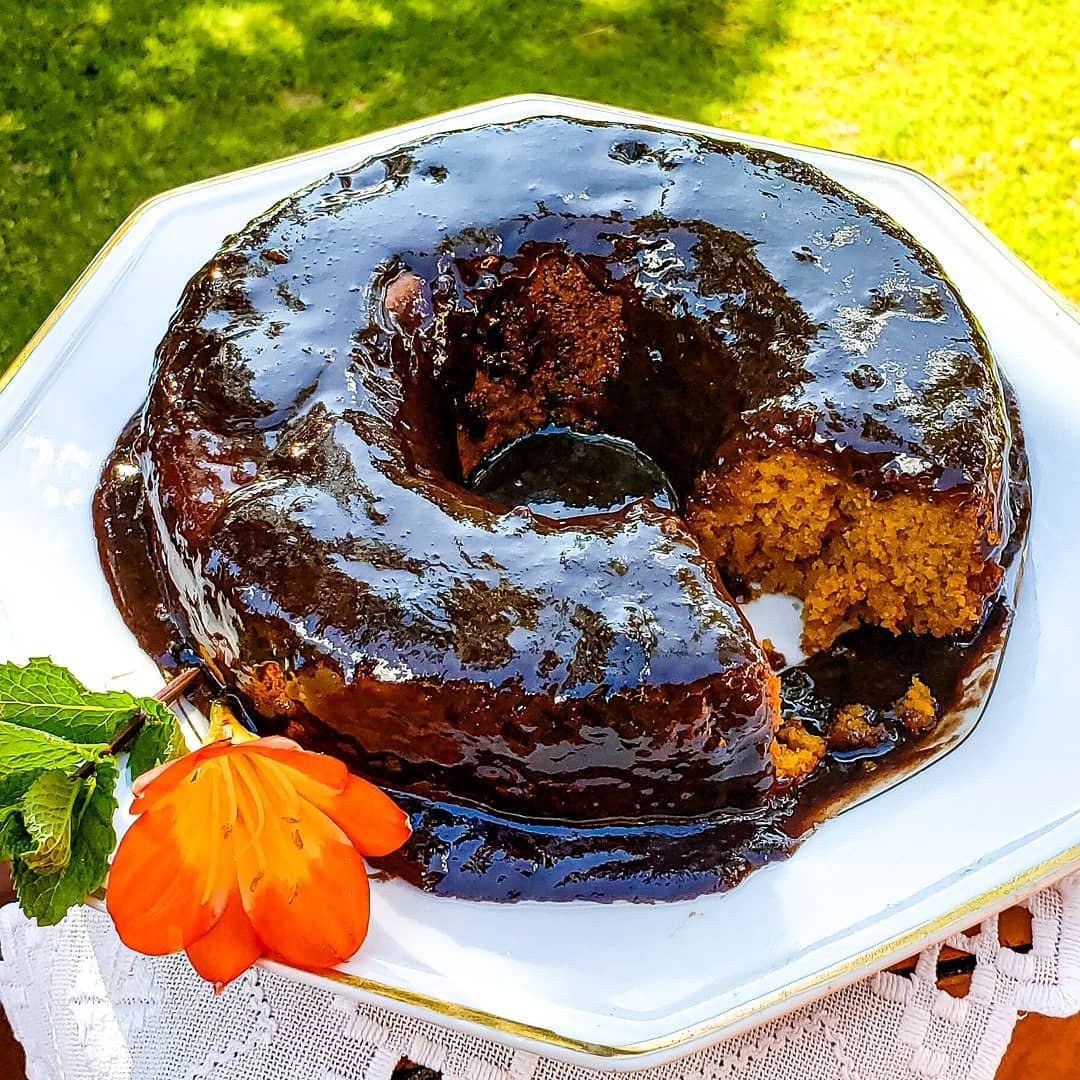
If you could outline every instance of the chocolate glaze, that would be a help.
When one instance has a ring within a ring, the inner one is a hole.
[[[787,669],[781,676],[784,714],[805,719],[810,730],[821,730],[840,705],[871,701],[886,733],[880,746],[862,751],[830,751],[808,782],[796,790],[772,791],[754,808],[725,810],[687,820],[646,823],[613,822],[599,828],[519,821],[443,801],[397,796],[413,820],[415,834],[403,850],[377,863],[383,868],[437,894],[487,900],[629,900],[639,902],[685,899],[730,888],[754,869],[789,855],[823,819],[917,771],[941,747],[959,741],[950,729],[969,674],[1002,640],[1012,613],[1003,599],[991,606],[986,623],[967,640],[894,635],[872,627],[852,631],[806,663]],[[891,718],[889,710],[917,674],[930,687],[946,714],[934,730],[920,734],[909,732]],[[989,687],[971,687],[980,698]]]
[[[647,499],[570,520],[500,506],[464,485],[454,429],[482,429],[487,419],[469,413],[466,390],[479,365],[497,363],[504,308],[545,259],[569,258],[622,307],[619,366],[587,421],[634,444],[661,466],[681,500],[701,469],[752,444],[795,443],[826,455],[878,494],[915,488],[937,498],[977,499],[986,514],[988,552],[1000,553],[1013,525],[1004,472],[1010,432],[997,373],[973,320],[935,262],[889,219],[806,166],[777,155],[687,135],[552,118],[435,137],[334,175],[286,201],[235,236],[189,284],[158,352],[150,395],[109,465],[95,505],[103,561],[119,604],[147,647],[160,655],[167,637],[191,646],[256,707],[260,730],[283,730],[403,795],[422,828],[396,868],[431,887],[467,895],[686,895],[722,886],[789,845],[774,838],[787,801],[760,802],[771,784],[769,666],[717,575],[675,513]],[[673,853],[666,869],[650,859],[658,838]]]
[[[396,789],[395,797],[411,816],[415,834],[403,850],[376,863],[385,870],[437,894],[488,900],[675,900],[729,888],[754,869],[790,854],[819,822],[868,792],[879,790],[917,770],[938,748],[956,744],[955,710],[976,707],[990,687],[968,680],[990,650],[1001,647],[1013,612],[1009,601],[1019,569],[1016,546],[1005,556],[1011,573],[980,629],[965,639],[942,639],[863,628],[843,635],[827,650],[780,674],[784,714],[801,719],[811,730],[820,731],[839,706],[857,701],[876,709],[883,719],[916,674],[928,685],[945,714],[936,729],[916,736],[892,722],[887,741],[875,751],[829,754],[810,782],[796,791],[770,791],[755,805],[669,821],[611,821],[595,826],[519,818],[478,808],[444,792],[427,797]],[[167,668],[178,663],[176,629],[161,620],[153,564],[140,525],[141,476],[129,470],[115,471],[131,457],[121,449],[108,466],[97,505],[102,550],[114,566],[123,566],[121,609],[145,649]],[[1016,505],[1026,507],[1025,462],[1017,450]],[[234,711],[266,728],[247,700],[233,698]],[[590,484],[590,497],[602,501],[605,493]],[[324,749],[348,753],[327,739]],[[540,485],[539,496],[546,502],[550,493]]]

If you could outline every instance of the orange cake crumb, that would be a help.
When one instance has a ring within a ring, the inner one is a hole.
[[[279,664],[271,661],[259,665],[241,679],[241,688],[251,699],[256,709],[265,716],[285,715],[290,716],[296,712],[297,703],[289,696],[285,674]]]
[[[766,637],[761,639],[759,643],[773,671],[776,672],[783,670],[787,665],[786,657],[776,648],[773,642],[770,638]]]
[[[829,749],[838,750],[848,750],[872,748],[881,744],[887,736],[887,731],[883,725],[871,722],[868,708],[861,704],[848,704],[839,709],[829,729],[827,741]]]
[[[896,716],[907,729],[914,732],[921,732],[933,727],[937,719],[937,704],[928,687],[916,676],[912,680],[910,687],[894,708]]]
[[[826,748],[825,740],[809,732],[799,723],[786,721],[779,728],[770,747],[770,751],[777,779],[783,783],[797,782],[810,774],[824,756]]]
[[[845,628],[863,621],[889,629],[941,636],[972,630],[982,614],[984,600],[1000,579],[1001,570],[981,553],[982,530],[975,510],[905,493],[876,501],[869,491],[844,478],[827,463],[809,454],[783,449],[767,457],[745,456],[725,471],[706,473],[699,481],[687,508],[687,521],[708,554],[724,568],[765,589],[794,595],[804,600],[803,639],[808,650],[825,647]]]

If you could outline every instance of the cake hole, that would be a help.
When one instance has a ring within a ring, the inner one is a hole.
[[[670,482],[657,464],[628,440],[602,434],[585,434],[566,427],[550,425],[506,443],[484,458],[465,481],[471,489],[508,508],[526,506],[538,514],[560,520],[620,510],[637,500],[646,498],[660,509],[674,511],[679,503]]]

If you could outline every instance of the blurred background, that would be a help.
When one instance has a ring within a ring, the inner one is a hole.
[[[151,4],[145,0],[0,0],[0,258],[0,370],[11,359],[112,231],[141,200],[164,189],[482,99],[528,90],[566,94],[903,162],[947,185],[1014,250],[1074,302],[1080,294],[1080,0],[580,0],[197,0]]]

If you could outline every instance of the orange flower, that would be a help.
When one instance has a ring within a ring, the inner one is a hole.
[[[106,905],[122,940],[132,949],[154,956],[185,950],[196,971],[219,990],[264,955],[310,971],[333,966],[354,955],[367,934],[370,890],[362,856],[383,856],[399,848],[411,834],[406,814],[376,787],[352,775],[338,759],[302,750],[291,740],[273,736],[241,743],[216,742],[144,775],[135,783],[131,812],[139,816],[122,839],[111,866]]]

